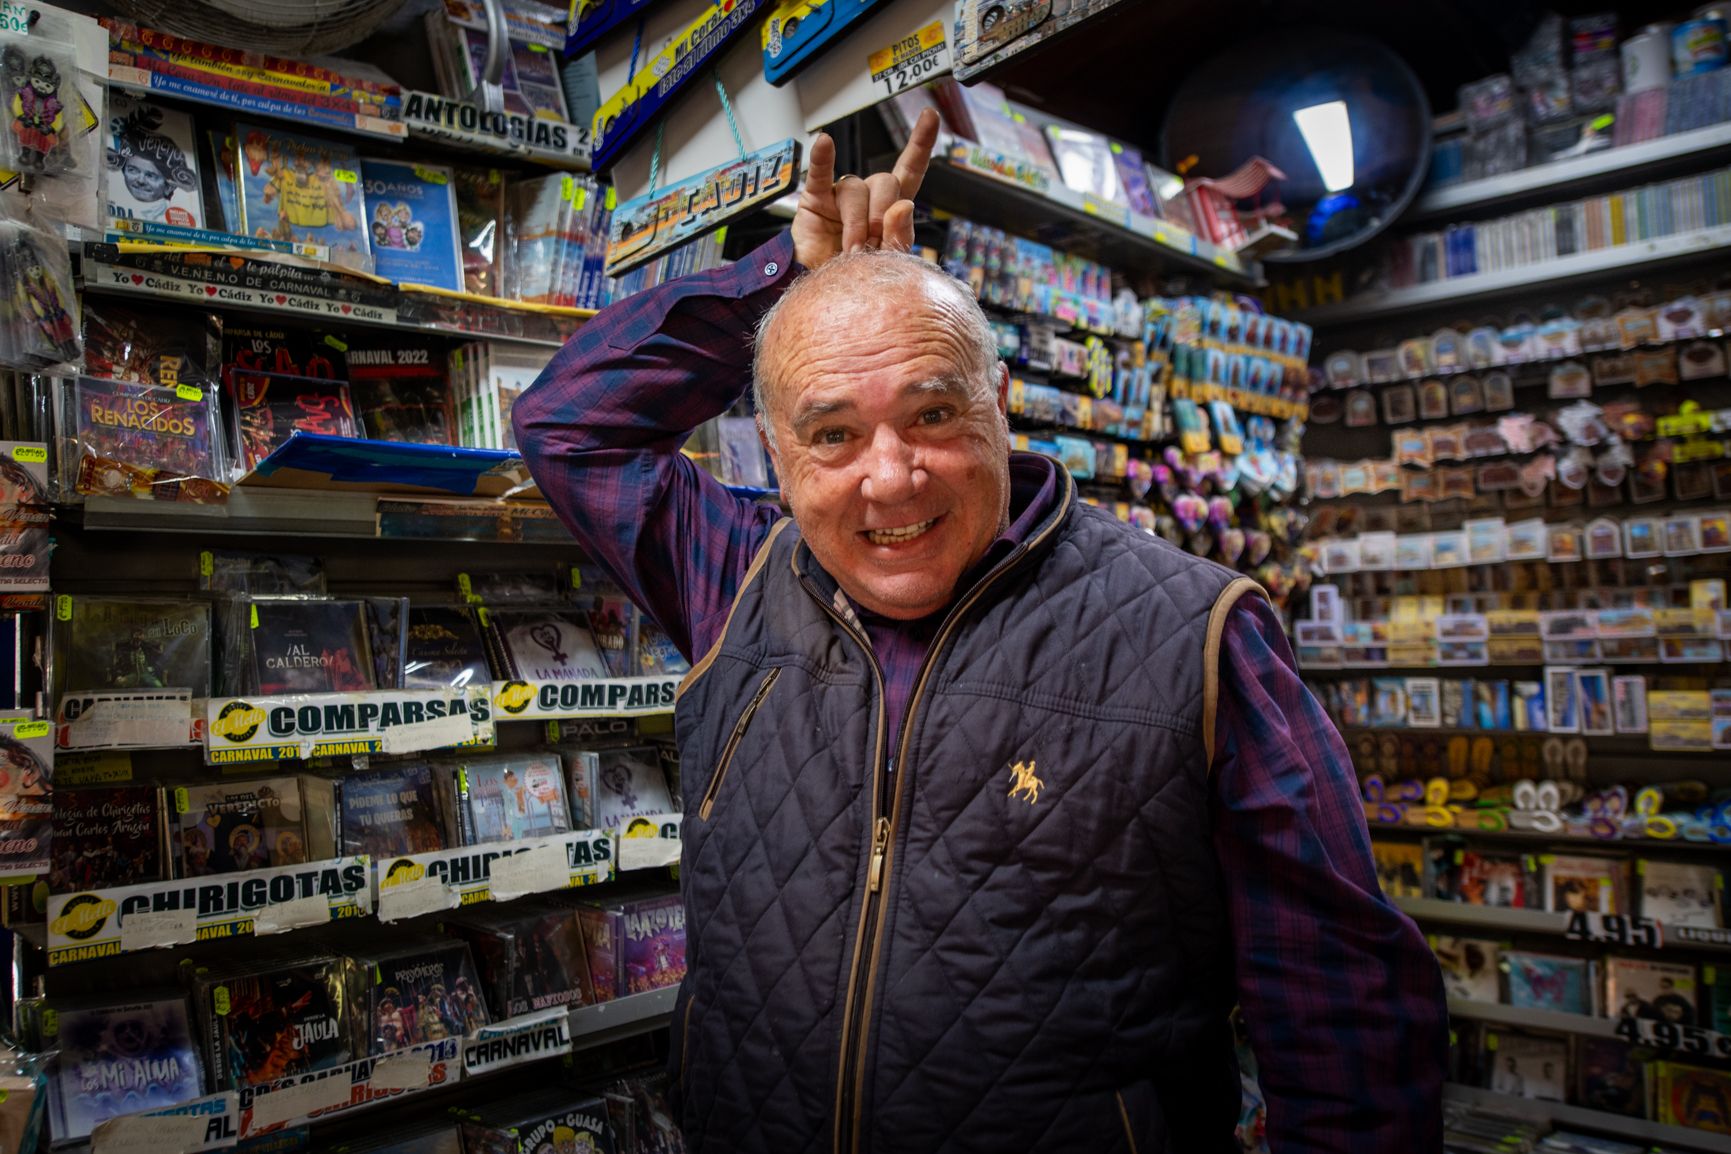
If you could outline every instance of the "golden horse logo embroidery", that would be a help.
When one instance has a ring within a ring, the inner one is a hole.
[[[1045,783],[1036,775],[1036,762],[1030,761],[1025,763],[1017,762],[1011,768],[1013,783],[1008,795],[1010,797],[1022,796],[1031,805],[1036,804],[1040,790],[1044,788]]]

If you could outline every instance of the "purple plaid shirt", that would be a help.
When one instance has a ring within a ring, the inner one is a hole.
[[[1222,647],[1215,761],[1214,842],[1224,880],[1235,949],[1237,985],[1267,1103],[1269,1145],[1278,1154],[1441,1150],[1440,1090],[1446,1061],[1446,1009],[1437,965],[1417,928],[1380,893],[1349,756],[1333,724],[1300,680],[1280,619],[1261,597],[1244,597],[1230,613]],[[731,407],[750,384],[750,338],[756,321],[797,273],[791,238],[785,233],[736,264],[684,278],[614,304],[581,329],[514,408],[518,441],[541,490],[592,559],[608,570],[689,657],[704,653],[716,640],[747,567],[781,511],[732,494],[678,450],[692,429]],[[886,679],[889,714],[897,728],[937,621],[896,622],[861,614]],[[1012,470],[1012,524],[985,562],[1020,539],[1057,497],[1054,464],[1019,454]]]

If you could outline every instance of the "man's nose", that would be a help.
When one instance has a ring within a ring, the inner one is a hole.
[[[875,429],[865,457],[865,469],[861,484],[862,496],[867,500],[881,504],[894,504],[908,500],[915,496],[924,482],[925,473],[916,458],[915,448],[893,427],[881,425]]]

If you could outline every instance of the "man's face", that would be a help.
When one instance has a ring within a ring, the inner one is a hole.
[[[164,198],[167,182],[154,163],[136,156],[128,159],[122,169],[123,179],[129,193],[138,201],[148,203]]]
[[[957,306],[941,289],[913,280],[893,298],[837,300],[834,292],[800,302],[791,313],[779,316],[766,353],[772,382],[768,406],[782,491],[815,557],[858,606],[888,618],[913,621],[947,607],[963,572],[981,557],[1005,524],[1008,504],[1008,438],[998,381],[982,381],[970,361]]]

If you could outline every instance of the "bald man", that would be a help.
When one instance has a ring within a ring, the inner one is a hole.
[[[1440,1151],[1446,1016],[1439,971],[1416,928],[1381,896],[1345,747],[1297,675],[1279,619],[1254,583],[1121,524],[1078,500],[1071,477],[1049,458],[1011,451],[1004,407],[1007,379],[988,322],[967,287],[905,252],[938,122],[926,113],[891,173],[834,178],[834,144],[819,135],[791,230],[731,267],[685,278],[618,303],[583,328],[514,409],[518,440],[542,490],[582,545],[695,662],[678,695],[689,970],[674,1012],[671,1063],[687,1145],[700,1152],[1222,1152],[1232,1150],[1241,1092],[1229,1013],[1240,1003],[1257,1060],[1274,1151]],[[749,387],[788,511],[731,494],[678,451],[693,428],[734,406]]]

